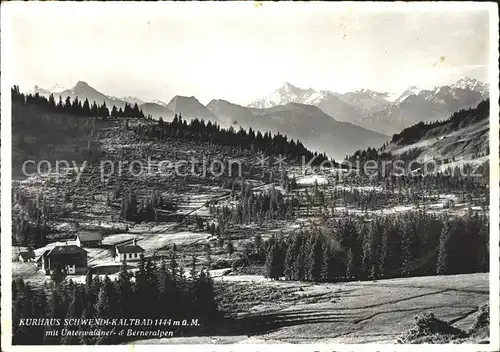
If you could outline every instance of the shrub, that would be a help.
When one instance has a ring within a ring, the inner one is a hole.
[[[466,332],[452,326],[447,322],[441,320],[435,317],[433,313],[423,313],[415,317],[415,325],[408,331],[402,334],[402,336],[398,339],[397,343],[449,343],[452,339],[466,337]]]

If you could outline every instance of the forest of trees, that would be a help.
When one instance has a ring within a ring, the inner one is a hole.
[[[141,201],[139,201],[135,192],[131,187],[128,191],[122,195],[121,208],[121,212],[120,214],[122,219],[128,221],[133,221],[137,223],[146,222],[144,221],[156,222],[161,221],[161,217],[158,212],[159,210],[172,211],[177,208],[177,204],[171,199],[167,199],[162,196],[158,190],[153,190],[148,197],[145,198]],[[108,195],[108,204],[110,201]],[[119,191],[115,193],[119,193]]]
[[[11,87],[12,101],[25,105],[29,105],[36,106],[48,112],[66,114],[76,116],[94,117],[105,118],[111,117],[115,118],[126,117],[130,117],[145,118],[145,115],[135,102],[133,106],[129,103],[125,103],[124,108],[113,106],[110,112],[105,102],[98,104],[95,101],[91,103],[86,98],[83,102],[76,97],[72,100],[68,96],[64,101],[60,95],[57,103],[52,93],[48,98],[37,94],[27,94],[21,93],[18,86]]]
[[[18,190],[14,194],[14,200],[17,205],[23,208],[23,211],[15,214],[13,212],[12,229],[12,239],[13,245],[27,246],[33,248],[40,248],[47,244],[47,236],[50,231],[47,223],[55,217],[67,215],[64,205],[64,201],[69,201],[68,197],[57,202],[53,200],[49,203],[40,193],[35,199],[31,199],[23,192]]]
[[[486,215],[475,213],[462,218],[455,218],[444,215],[433,215],[422,212],[410,212],[406,214],[375,217],[370,220],[360,217],[346,217],[338,219],[331,219],[327,229],[317,227],[307,230],[303,230],[292,236],[274,236],[269,239],[266,246],[266,275],[274,280],[283,277],[288,280],[322,281],[327,282],[418,276],[442,274],[462,274],[478,272],[487,272],[489,268],[489,223]]]
[[[273,186],[268,191],[254,192],[248,184],[243,186],[243,190],[240,191],[237,196],[234,194],[233,199],[237,199],[236,205],[232,206],[225,205],[223,206],[217,206],[213,205],[209,207],[210,212],[217,220],[220,227],[230,223],[235,224],[261,223],[265,220],[281,220],[292,219],[299,206],[298,200],[294,197],[285,197],[282,193]]]
[[[25,345],[44,344],[117,344],[138,338],[117,335],[96,337],[88,336],[55,336],[45,335],[45,331],[64,328],[62,326],[28,326],[19,324],[20,319],[25,318],[63,319],[68,318],[136,318],[186,320],[190,324],[196,318],[201,327],[189,328],[176,326],[160,328],[174,330],[174,336],[183,336],[193,331],[197,333],[210,327],[212,321],[219,316],[214,296],[213,282],[206,270],[199,270],[196,265],[196,258],[193,258],[188,279],[176,260],[176,252],[173,251],[169,262],[162,261],[159,265],[149,259],[141,258],[137,271],[133,275],[125,269],[124,263],[117,279],[113,281],[107,276],[103,279],[88,272],[84,283],[76,283],[59,275],[53,275],[53,287],[35,289],[21,279],[12,280],[13,344]],[[67,330],[86,330],[81,326],[68,326]],[[141,330],[147,329],[156,330],[158,326],[141,326]],[[130,326],[117,326],[116,329],[126,329]],[[103,327],[104,330],[109,330],[113,327]]]
[[[237,132],[232,126],[227,129],[221,128],[217,123],[196,119],[191,120],[189,123],[183,118],[181,114],[176,114],[172,122],[165,122],[160,118],[157,125],[143,124],[134,127],[135,133],[140,136],[165,141],[169,138],[181,138],[230,146],[262,153],[269,155],[283,155],[295,161],[301,161],[304,156],[306,163],[315,157],[313,165],[318,165],[329,159],[325,155],[310,151],[299,141],[289,140],[288,137],[279,133],[273,135],[269,131],[263,134],[259,131],[256,132],[251,128],[247,131],[241,127]],[[333,166],[338,164],[332,160]]]
[[[474,178],[457,178],[441,175],[441,176],[421,178],[422,177],[396,177],[382,182],[383,189],[372,189],[360,190],[354,187],[350,188],[338,188],[322,189],[317,186],[313,187],[314,194],[320,193],[314,197],[326,200],[322,202],[316,202],[317,205],[323,205],[353,207],[362,210],[370,210],[383,209],[384,207],[407,204],[408,205],[414,205],[418,208],[424,208],[433,202],[438,201],[440,196],[448,194],[451,192],[456,195],[459,200],[472,205],[472,198],[481,198],[481,205],[484,211],[490,200],[486,196],[488,193],[488,186],[481,183],[476,183]],[[450,200],[450,207],[453,205]]]
[[[394,183],[401,182],[395,179],[400,179],[408,184],[413,183],[417,183],[422,181],[428,184],[443,182],[446,187],[454,187],[461,182],[465,182],[484,185],[489,183],[489,162],[486,161],[481,164],[476,165],[469,163],[459,164],[453,167],[448,166],[444,164],[456,161],[454,157],[446,158],[438,158],[425,162],[418,162],[417,159],[422,153],[421,149],[416,148],[394,156],[389,153],[383,152],[379,153],[375,148],[369,148],[366,150],[357,150],[353,156],[346,156],[345,160],[350,162],[355,169],[353,172],[359,176],[366,179],[370,178],[377,181],[384,180]],[[471,158],[477,158],[480,154],[478,153]]]

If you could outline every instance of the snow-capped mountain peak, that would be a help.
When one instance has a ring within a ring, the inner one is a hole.
[[[333,96],[333,93],[329,91],[323,90],[322,90],[318,92],[314,91],[305,99],[304,98],[303,104],[315,105],[326,99],[330,96]]]
[[[165,107],[168,106],[166,105],[168,104],[160,100],[156,99],[153,100],[149,102],[155,104]]]
[[[467,89],[472,91],[481,92],[479,93],[484,94],[489,91],[488,90],[488,85],[482,82],[472,78],[468,77],[463,77],[465,78],[461,78],[451,85],[451,88],[455,89],[458,88],[463,89]]]
[[[282,87],[278,88],[271,94],[261,99],[256,100],[249,104],[249,107],[256,108],[269,108],[290,103],[310,104],[314,104],[326,94],[324,92],[318,92],[311,88],[305,89],[300,88],[288,82],[285,82]]]
[[[132,105],[136,104],[139,106],[144,103],[141,99],[131,96],[127,96],[119,97],[108,95],[107,97],[114,100],[120,100],[128,103]]]
[[[422,90],[422,89],[416,86],[409,86],[400,94],[398,95],[396,99],[391,100],[387,99],[390,101],[396,104],[398,104],[402,102],[411,95],[419,95],[419,94]]]
[[[140,105],[144,103],[141,99],[132,96],[128,96],[126,97],[122,97],[121,100],[125,101],[131,104],[135,104]]]
[[[357,90],[353,92],[356,95],[360,97],[364,97],[371,98],[377,100],[385,100],[386,96],[388,95],[387,93],[383,93],[371,90],[372,89],[366,89],[362,88],[364,89]]]
[[[37,85],[36,85],[31,89],[30,93],[34,93],[33,94],[37,93],[41,95],[59,94],[60,93],[66,90],[66,89],[58,84],[55,84],[55,85],[48,89],[46,89],[42,88]]]
[[[300,89],[289,82],[284,82],[283,88],[284,88],[288,90],[295,90]]]
[[[372,90],[363,88],[362,89],[354,91],[356,93],[360,94],[364,94],[373,95],[374,92]]]
[[[55,84],[52,88],[48,89],[50,92],[55,93],[60,93],[67,89],[63,87],[58,84]]]

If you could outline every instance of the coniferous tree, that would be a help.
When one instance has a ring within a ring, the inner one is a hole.
[[[158,289],[158,273],[156,267],[150,258],[146,262],[145,268],[146,282],[147,302],[146,300],[147,314],[149,316],[156,316],[157,312],[154,304],[159,294]]]
[[[61,290],[57,288],[52,290],[50,297],[48,301],[47,310],[47,318],[51,318],[63,320],[66,314],[62,295]],[[55,345],[59,344],[61,340],[61,336],[53,336],[47,333],[44,335],[44,339],[43,343],[50,345]],[[51,326],[47,326],[46,329],[47,332],[53,329]]]
[[[488,218],[483,214],[479,220],[480,226],[479,235],[478,233],[480,244],[480,249],[478,257],[479,258],[478,269],[479,271],[486,272],[489,270],[489,225]]]
[[[346,275],[346,279],[350,279],[354,277],[355,273],[355,267],[353,253],[351,248],[349,248],[347,252],[347,256]]]
[[[65,101],[64,108],[66,112],[67,113],[71,113],[72,107],[71,100],[69,96],[68,96]]]
[[[296,264],[297,259],[300,253],[302,246],[302,237],[300,234],[296,234],[292,239],[286,251],[285,258],[285,265],[284,263],[285,271],[285,278],[289,280],[299,280],[301,279],[298,266]]]
[[[104,101],[101,109],[102,111],[101,116],[105,118],[109,117],[110,115],[110,114],[105,102]]]
[[[122,201],[122,216],[125,220],[130,221],[136,220],[137,218],[138,211],[137,202],[137,197],[135,193],[132,188],[130,188],[127,197],[124,197]]]
[[[268,252],[266,259],[265,268],[266,266],[266,276],[275,280],[279,279],[280,275],[280,266],[279,261],[280,251],[279,244],[277,243],[273,243],[275,244],[272,244]]]
[[[299,252],[295,265],[294,275],[296,275],[296,280],[304,280],[306,276],[306,248],[307,250],[306,242],[304,238],[300,241],[300,248]]]
[[[448,251],[447,244],[450,234],[451,236],[451,231],[450,224],[448,219],[444,219],[443,225],[440,238],[437,267],[436,270],[436,274],[441,275],[448,273]]]
[[[168,309],[169,305],[170,299],[169,300],[171,290],[169,273],[168,273],[165,260],[162,258],[160,266],[158,270],[158,305],[160,310],[164,311]]]
[[[82,115],[85,116],[91,116],[91,111],[90,104],[87,98],[86,98],[83,104],[82,109]]]
[[[321,272],[320,277],[320,278],[322,282],[333,282],[334,277],[333,272],[333,257],[330,249],[326,243],[323,247]]]
[[[318,282],[320,281],[322,262],[322,256],[323,252],[322,248],[322,244],[318,235],[314,235],[309,243],[309,254],[307,258],[306,270],[307,272],[307,279],[311,281]]]
[[[410,269],[409,265],[411,261],[410,242],[409,234],[405,231],[401,236],[401,264],[400,268],[401,276],[403,277],[408,276],[409,270]]]
[[[80,102],[78,98],[79,97],[75,97],[75,98],[72,103],[71,108],[71,113],[76,116],[81,115],[82,105],[81,107]]]
[[[197,262],[196,255],[193,254],[191,260],[191,265],[190,276],[191,278],[195,278],[197,275]]]
[[[144,305],[147,299],[148,299],[147,294],[148,286],[146,270],[146,262],[145,258],[143,254],[141,254],[140,259],[138,263],[138,269],[135,273],[135,298],[140,302],[141,310],[137,312],[138,316],[143,317],[147,316],[144,311]],[[136,309],[139,310],[139,307]]]
[[[98,108],[96,102],[94,101],[91,106],[90,111],[90,116],[95,117],[97,117],[99,114]]]
[[[83,286],[77,285],[79,286],[74,287],[72,291],[71,300],[68,307],[66,318],[70,319],[79,318],[82,316],[84,308],[84,297]],[[80,340],[78,336],[73,336],[72,334],[68,334],[62,338],[62,343],[68,345],[74,345],[79,344]],[[74,331],[71,327],[67,328]]]
[[[130,272],[127,271],[127,265],[125,261],[123,261],[119,275],[117,280],[115,284],[116,286],[116,291],[118,299],[118,316],[123,317],[129,317],[134,315],[133,292],[133,286],[130,280],[132,276]]]
[[[209,317],[214,317],[216,313],[215,294],[212,280],[209,274],[203,269],[199,274],[197,278],[194,283],[193,302],[195,309],[202,318],[206,319]]]
[[[206,250],[206,256],[207,268],[210,269],[211,269],[212,263],[211,251],[211,247],[209,245]]]
[[[229,255],[231,256],[234,252],[234,246],[232,242],[230,241],[229,241],[226,246],[226,250]]]
[[[54,95],[52,94],[50,94],[48,103],[49,105],[49,109],[53,111],[57,110],[56,109],[56,103],[54,97]]]
[[[180,275],[179,270],[179,266],[176,257],[176,251],[174,246],[172,249],[169,267],[170,273],[171,276],[174,282],[178,281]]]
[[[377,266],[374,262],[371,267],[370,276],[370,277],[372,280],[376,280],[378,278],[377,267]]]
[[[96,316],[100,318],[111,318],[116,316],[116,310],[117,298],[114,292],[114,285],[106,274],[105,280],[104,279],[99,291],[97,302],[95,306]],[[96,338],[96,344],[108,344],[113,343],[116,339],[115,335],[105,336],[107,335],[101,335]]]
[[[107,318],[112,317],[113,314],[111,305],[110,300],[109,294],[111,290],[111,281],[107,275],[103,283],[100,288],[97,300],[95,307],[96,316],[103,318]]]

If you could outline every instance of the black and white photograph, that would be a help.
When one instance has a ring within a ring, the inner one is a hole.
[[[26,2],[1,3],[1,149],[2,350],[30,349],[48,345],[126,345],[127,350],[156,345],[203,345],[215,352],[217,345],[246,346],[249,351],[277,345],[319,350],[340,350],[343,345],[365,345],[373,348],[452,344],[469,346],[469,350],[499,351],[499,210],[498,7],[497,3],[419,2],[378,3],[280,2]]]

